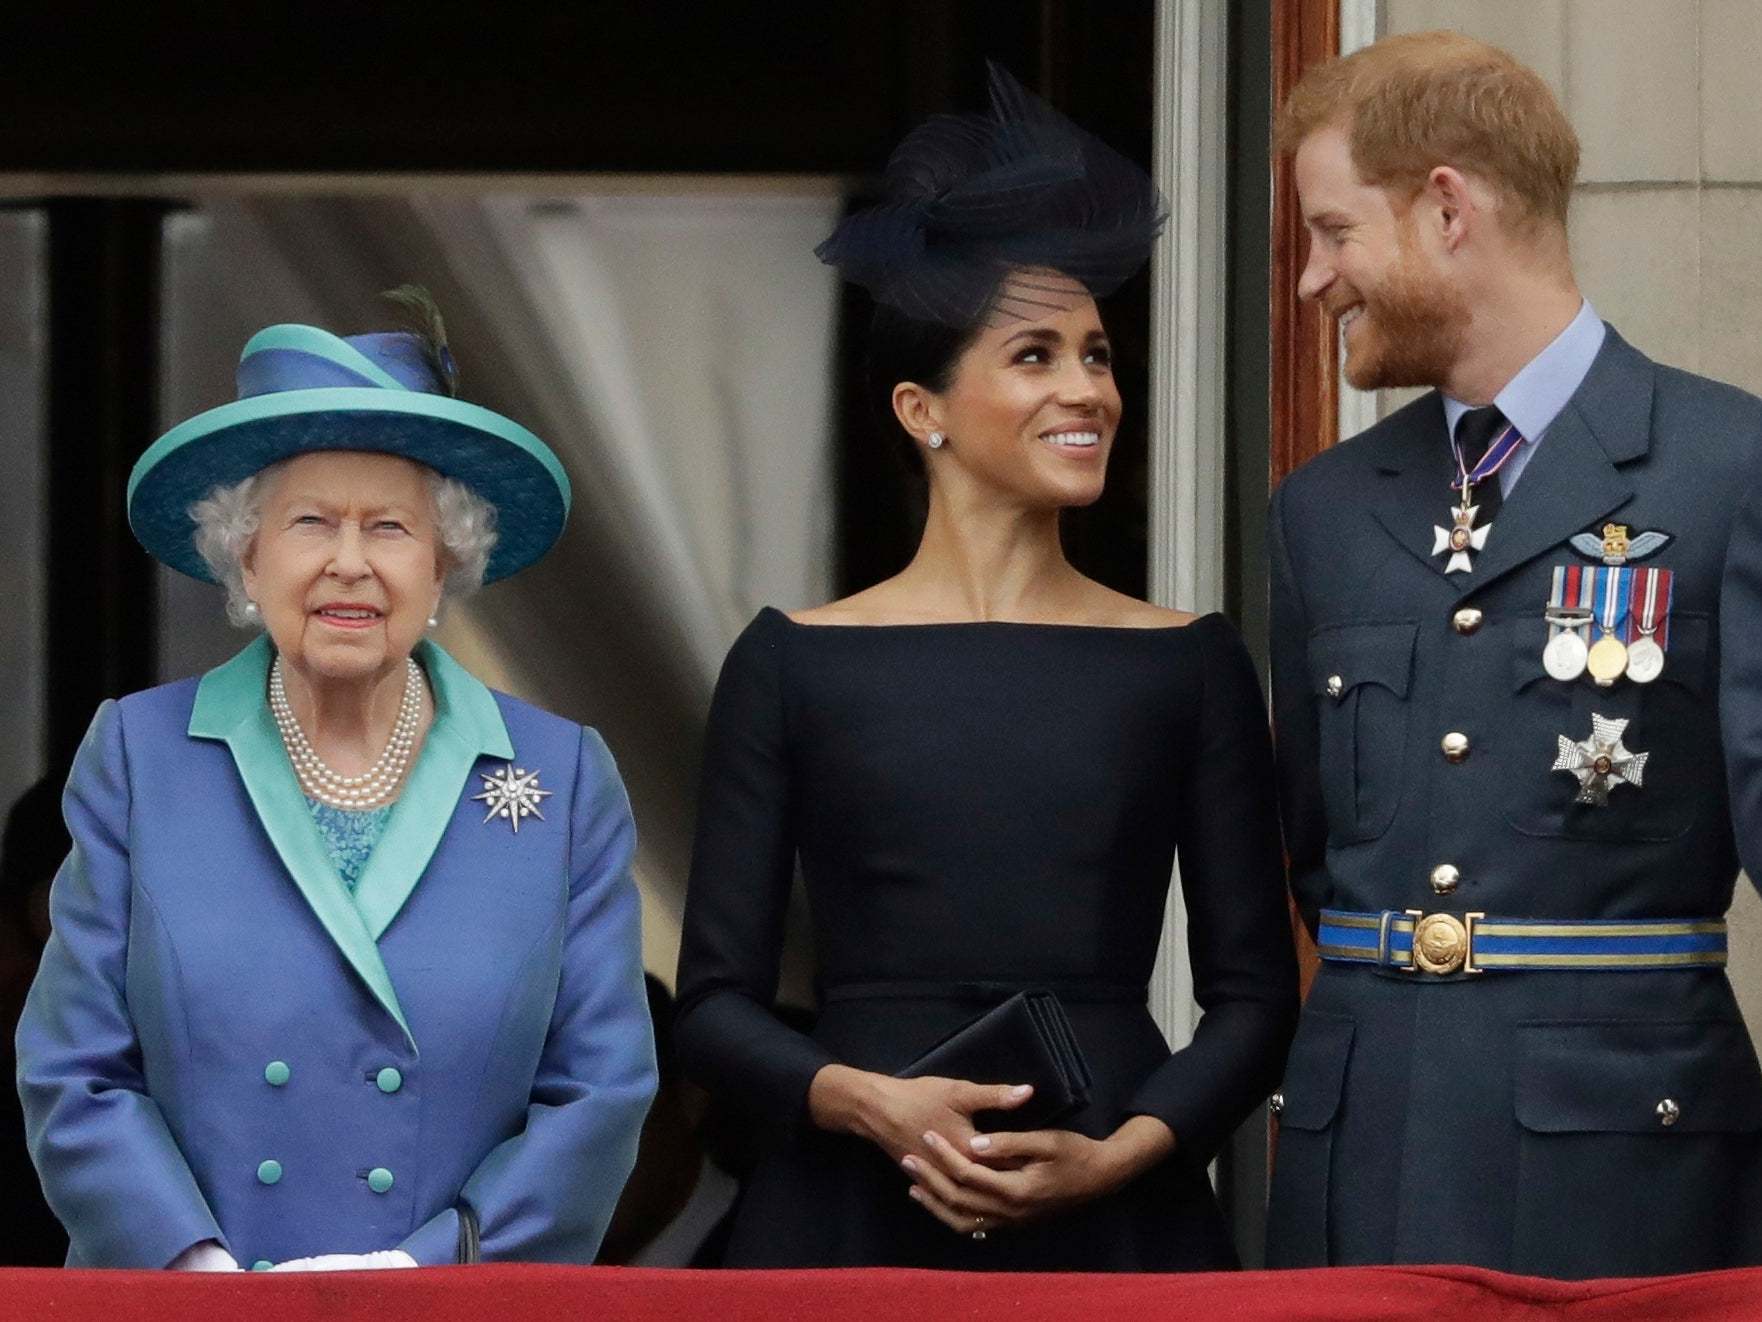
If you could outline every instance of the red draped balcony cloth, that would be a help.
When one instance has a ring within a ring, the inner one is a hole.
[[[833,1271],[686,1271],[487,1265],[475,1267],[365,1272],[217,1275],[24,1269],[0,1270],[0,1322],[189,1322],[193,1319],[273,1319],[277,1322],[612,1322],[1030,1322],[1152,1322],[1306,1322],[1312,1320],[1470,1319],[1474,1322],[1519,1322],[1560,1317],[1585,1322],[1734,1322],[1762,1318],[1762,1268],[1664,1278],[1575,1282],[1544,1281],[1467,1268],[1357,1268],[1228,1274],[1146,1275],[987,1274],[868,1269]]]

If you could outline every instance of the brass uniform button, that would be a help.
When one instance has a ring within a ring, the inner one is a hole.
[[[1345,686],[1342,676],[1336,674],[1329,676],[1326,682],[1326,690],[1329,696],[1336,699],[1340,698],[1343,694]]]
[[[1281,1114],[1285,1107],[1285,1097],[1282,1091],[1278,1091],[1271,1095],[1268,1103],[1269,1111],[1275,1116]]]
[[[1434,892],[1440,895],[1452,894],[1457,888],[1460,880],[1460,872],[1455,866],[1445,863],[1434,868],[1430,875],[1430,883]]]
[[[1477,608],[1465,607],[1454,612],[1451,622],[1453,630],[1462,636],[1472,635],[1480,629],[1484,620],[1483,612]]]
[[[1470,751],[1470,740],[1464,733],[1454,731],[1445,734],[1441,741],[1441,749],[1446,760],[1453,764],[1460,764],[1466,760]]]
[[[1681,1109],[1677,1102],[1669,1098],[1660,1101],[1655,1109],[1655,1113],[1658,1117],[1661,1125],[1665,1127],[1673,1126],[1680,1119]]]

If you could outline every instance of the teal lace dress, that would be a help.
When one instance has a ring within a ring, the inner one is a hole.
[[[307,795],[307,801],[331,861],[348,890],[352,893],[367,862],[382,835],[391,811],[390,805],[361,810],[336,808]]]

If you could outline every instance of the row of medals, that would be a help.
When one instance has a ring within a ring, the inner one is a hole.
[[[1547,616],[1549,623],[1560,627],[1560,631],[1550,640],[1543,653],[1544,668],[1550,677],[1563,681],[1574,681],[1588,672],[1598,687],[1610,687],[1623,676],[1636,683],[1647,684],[1657,680],[1664,669],[1665,651],[1648,631],[1629,645],[1608,632],[1588,646],[1579,630],[1595,623],[1595,612],[1550,607]]]

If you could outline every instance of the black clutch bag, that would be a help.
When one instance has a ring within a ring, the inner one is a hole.
[[[974,1115],[975,1128],[986,1131],[1050,1128],[1087,1105],[1092,1079],[1058,996],[1048,991],[1023,991],[1016,994],[942,1040],[896,1074],[900,1078],[947,1077],[985,1084],[1031,1084],[1035,1090],[1029,1100],[1016,1109],[982,1111]]]

